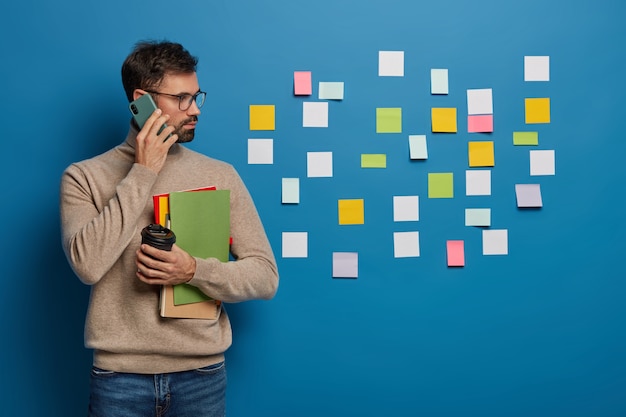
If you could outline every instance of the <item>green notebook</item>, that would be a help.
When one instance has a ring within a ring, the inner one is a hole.
[[[205,190],[201,191],[175,192],[170,194],[169,199],[170,222],[171,229],[176,235],[176,244],[192,256],[202,258],[216,258],[223,262],[228,262],[230,245],[230,190]],[[188,284],[174,285],[174,304],[178,305],[204,301],[211,299],[196,287]]]

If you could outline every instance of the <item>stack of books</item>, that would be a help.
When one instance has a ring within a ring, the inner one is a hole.
[[[230,250],[230,190],[218,190],[214,187],[204,187],[202,188],[153,196],[155,222],[172,230],[176,236],[176,245],[195,257],[204,258],[216,258],[223,262],[228,262]],[[217,319],[221,306],[221,302],[212,298],[201,292],[198,288],[188,284],[181,284],[173,286],[162,286],[160,300],[160,317],[198,319]]]

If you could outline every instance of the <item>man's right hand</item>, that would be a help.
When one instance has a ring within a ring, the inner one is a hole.
[[[171,133],[175,130],[173,126],[167,126],[159,135],[158,132],[164,123],[169,119],[169,115],[163,114],[160,109],[156,109],[153,113],[147,120],[137,136],[136,143],[135,162],[145,166],[159,174],[165,162],[170,147],[177,141],[178,136]]]

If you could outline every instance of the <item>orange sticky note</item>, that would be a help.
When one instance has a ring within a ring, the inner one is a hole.
[[[312,75],[310,71],[294,71],[294,95],[312,95]]]
[[[275,130],[275,105],[249,105],[249,120],[250,130]]]
[[[464,252],[464,240],[447,240],[447,258],[448,266],[453,266],[457,267],[465,265]]]
[[[339,225],[349,225],[364,224],[364,199],[344,199],[338,201],[339,221]]]
[[[478,141],[474,142],[468,142],[469,167],[489,167],[494,166],[495,162],[494,151],[494,142],[490,141]]]
[[[526,124],[542,124],[550,123],[550,98],[525,98],[525,120]]]
[[[457,113],[456,108],[431,108],[431,116],[432,132],[451,133],[457,133]]]

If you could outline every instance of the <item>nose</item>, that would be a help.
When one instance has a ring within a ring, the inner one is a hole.
[[[195,100],[193,100],[190,106],[187,110],[187,114],[190,116],[197,116],[201,114],[200,108],[198,106]]]

